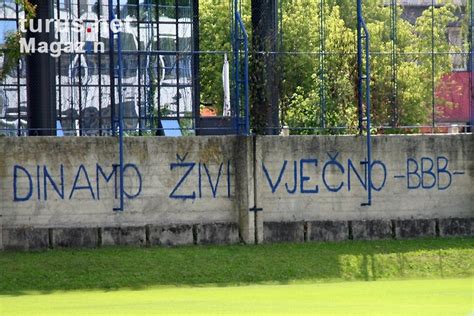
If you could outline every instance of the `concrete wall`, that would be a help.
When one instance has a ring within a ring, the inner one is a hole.
[[[239,216],[235,200],[235,168],[232,164],[238,159],[241,141],[237,137],[219,138],[127,138],[125,145],[126,168],[124,173],[126,197],[124,212],[114,212],[113,208],[119,205],[118,196],[118,144],[115,138],[0,138],[0,152],[4,154],[0,164],[0,188],[3,241],[5,247],[13,240],[17,239],[15,228],[53,229],[74,228],[87,228],[102,229],[100,238],[95,238],[103,244],[146,244],[147,240],[153,244],[183,244],[197,242],[201,239],[205,242],[215,234],[214,223],[227,224],[230,236],[214,236],[211,242],[239,242],[238,230]],[[99,234],[90,230],[89,234]]]
[[[368,202],[366,171],[366,145],[360,137],[351,136],[337,137],[262,137],[257,139],[257,169],[258,205],[263,209],[258,222],[263,231],[276,223],[301,223],[298,229],[302,231],[303,223],[331,221],[336,222],[350,222],[350,227],[340,226],[347,231],[343,238],[386,238],[400,231],[400,220],[427,219],[433,220],[431,232],[435,233],[435,219],[456,217],[463,218],[474,218],[474,135],[462,135],[454,136],[440,135],[438,136],[382,136],[373,138],[372,157],[372,206],[362,206]],[[270,241],[273,239],[268,233],[261,239]],[[426,235],[426,230],[419,230],[421,235]]]
[[[73,247],[109,245],[172,245],[246,242],[263,242],[388,238],[442,235],[472,235],[472,219],[474,215],[474,135],[445,136],[391,136],[375,137],[373,143],[373,193],[371,206],[361,206],[367,201],[366,158],[365,139],[360,137],[259,137],[127,138],[125,146],[126,167],[125,172],[125,207],[123,212],[114,212],[113,208],[118,205],[118,144],[115,138],[0,138],[0,229],[0,249],[32,249],[50,247]]]

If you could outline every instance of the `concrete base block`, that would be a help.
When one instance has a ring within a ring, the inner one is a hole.
[[[453,218],[449,219],[440,219],[439,222],[440,236],[444,237],[455,236],[474,236],[474,218]]]
[[[395,222],[395,228],[396,238],[409,238],[428,237],[432,237],[436,236],[436,220],[419,219],[413,220],[399,220]]]
[[[104,228],[102,234],[102,245],[107,246],[117,245],[130,246],[146,246],[146,231],[145,227],[118,227],[116,228]]]
[[[235,223],[215,223],[211,224],[207,224],[199,225],[198,230],[197,242],[200,244],[234,244],[239,243],[239,226]]]
[[[373,240],[388,239],[393,238],[392,233],[392,224],[390,220],[369,220],[365,221],[352,221],[352,236],[354,240]]]
[[[277,242],[304,242],[304,222],[264,222],[263,225],[264,242],[268,243]]]
[[[170,246],[189,245],[193,245],[193,231],[192,226],[188,225],[176,225],[172,226],[149,226],[149,244],[152,246]]]
[[[60,229],[53,229],[52,240],[53,247],[78,248],[93,248],[99,246],[98,228],[64,228]]]
[[[2,236],[4,249],[7,250],[30,250],[47,249],[49,246],[49,234],[48,229],[30,228],[4,228]]]
[[[342,221],[315,221],[313,222],[309,222],[310,229],[310,233],[309,240],[314,241],[338,241],[347,240],[349,236],[348,222]]]

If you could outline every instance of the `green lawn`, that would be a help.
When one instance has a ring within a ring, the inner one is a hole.
[[[269,285],[261,285],[234,287],[174,288],[163,288],[140,290],[62,292],[51,294],[38,294],[23,296],[8,296],[0,298],[0,315],[189,315],[246,315],[250,314],[265,315],[415,315],[455,315],[466,316],[474,314],[473,295],[473,279],[445,279],[443,280],[359,282],[313,284]]]
[[[431,239],[395,241],[286,244],[277,245],[164,248],[108,248],[88,250],[58,250],[32,253],[0,252],[0,315],[19,315],[152,314],[240,314],[244,313],[269,314],[384,314],[405,315],[410,314],[469,315],[473,313],[474,238],[454,239]]]

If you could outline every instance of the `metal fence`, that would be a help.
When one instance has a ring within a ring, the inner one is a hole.
[[[470,1],[457,1],[363,0],[363,13],[371,39],[369,51],[371,71],[372,130],[377,133],[387,133],[468,131],[473,121],[474,98],[472,78],[472,5]],[[281,20],[281,53],[283,80],[280,98],[281,124],[288,127],[292,133],[310,134],[315,133],[355,133],[358,129],[357,99],[359,95],[357,73],[357,15],[355,5],[347,1],[320,0],[316,1],[295,1],[283,2],[280,12]]]
[[[143,1],[117,1],[113,0],[113,14],[123,22],[123,29],[120,33],[123,70],[121,74],[125,128],[131,133],[139,134],[156,129],[159,116],[164,116],[185,122],[193,118],[194,87],[193,32],[194,25],[192,1],[161,1],[157,2]],[[57,38],[60,43],[85,43],[86,53],[62,53],[56,59],[56,87],[57,119],[65,135],[105,135],[113,133],[114,118],[118,112],[117,61],[119,56],[117,38],[110,41],[109,22],[109,1],[83,0],[57,0],[54,4],[54,19],[72,29],[74,20],[80,20],[84,27],[84,32],[80,33],[72,31],[58,32]],[[27,131],[27,103],[25,61],[24,57],[16,69],[7,75],[2,83],[1,90],[0,124],[5,133],[22,135]],[[9,32],[16,31],[24,14],[22,8],[13,0],[2,0],[0,7],[1,43]],[[95,51],[91,48],[99,42],[104,50]],[[109,49],[111,42],[115,49]]]
[[[251,117],[250,128],[255,130],[260,120],[268,120],[266,128],[293,134],[351,134],[359,132],[357,38],[357,15],[355,2],[340,0],[275,0],[267,7],[252,6],[251,0],[199,0],[120,1],[114,1],[115,12],[126,24],[122,37],[123,71],[122,85],[125,132],[129,135],[155,135],[165,131],[179,135],[234,133],[236,119]],[[372,128],[374,133],[441,132],[468,132],[474,120],[473,33],[473,8],[471,0],[363,0],[363,13],[371,39],[369,51],[371,71]],[[109,33],[100,28],[93,39],[86,34],[61,33],[61,41],[103,42],[105,52],[78,54],[62,54],[57,59],[56,90],[58,125],[64,135],[109,135],[114,133],[114,120],[118,111],[118,95],[115,66],[110,60],[117,60],[117,50],[109,51]],[[23,58],[16,68],[0,83],[0,133],[8,135],[26,135],[28,130],[25,62]],[[56,0],[54,13],[56,18],[66,20],[81,19],[87,26],[109,10],[107,1],[85,0]],[[6,33],[18,29],[23,10],[14,0],[0,0],[0,45],[4,44]],[[248,33],[248,75],[250,82],[247,93],[245,89],[245,48],[236,32],[236,11]],[[259,45],[253,30],[260,25],[270,25],[270,32],[258,41],[269,41],[271,45]],[[254,109],[251,115],[246,110],[245,101]],[[266,111],[271,112],[267,117],[261,114]]]

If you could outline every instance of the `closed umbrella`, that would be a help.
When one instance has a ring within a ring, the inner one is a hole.
[[[224,94],[223,115],[228,117],[231,116],[231,111],[230,90],[230,81],[229,68],[229,64],[227,56],[225,53],[224,58],[224,62],[222,74],[223,86]]]

